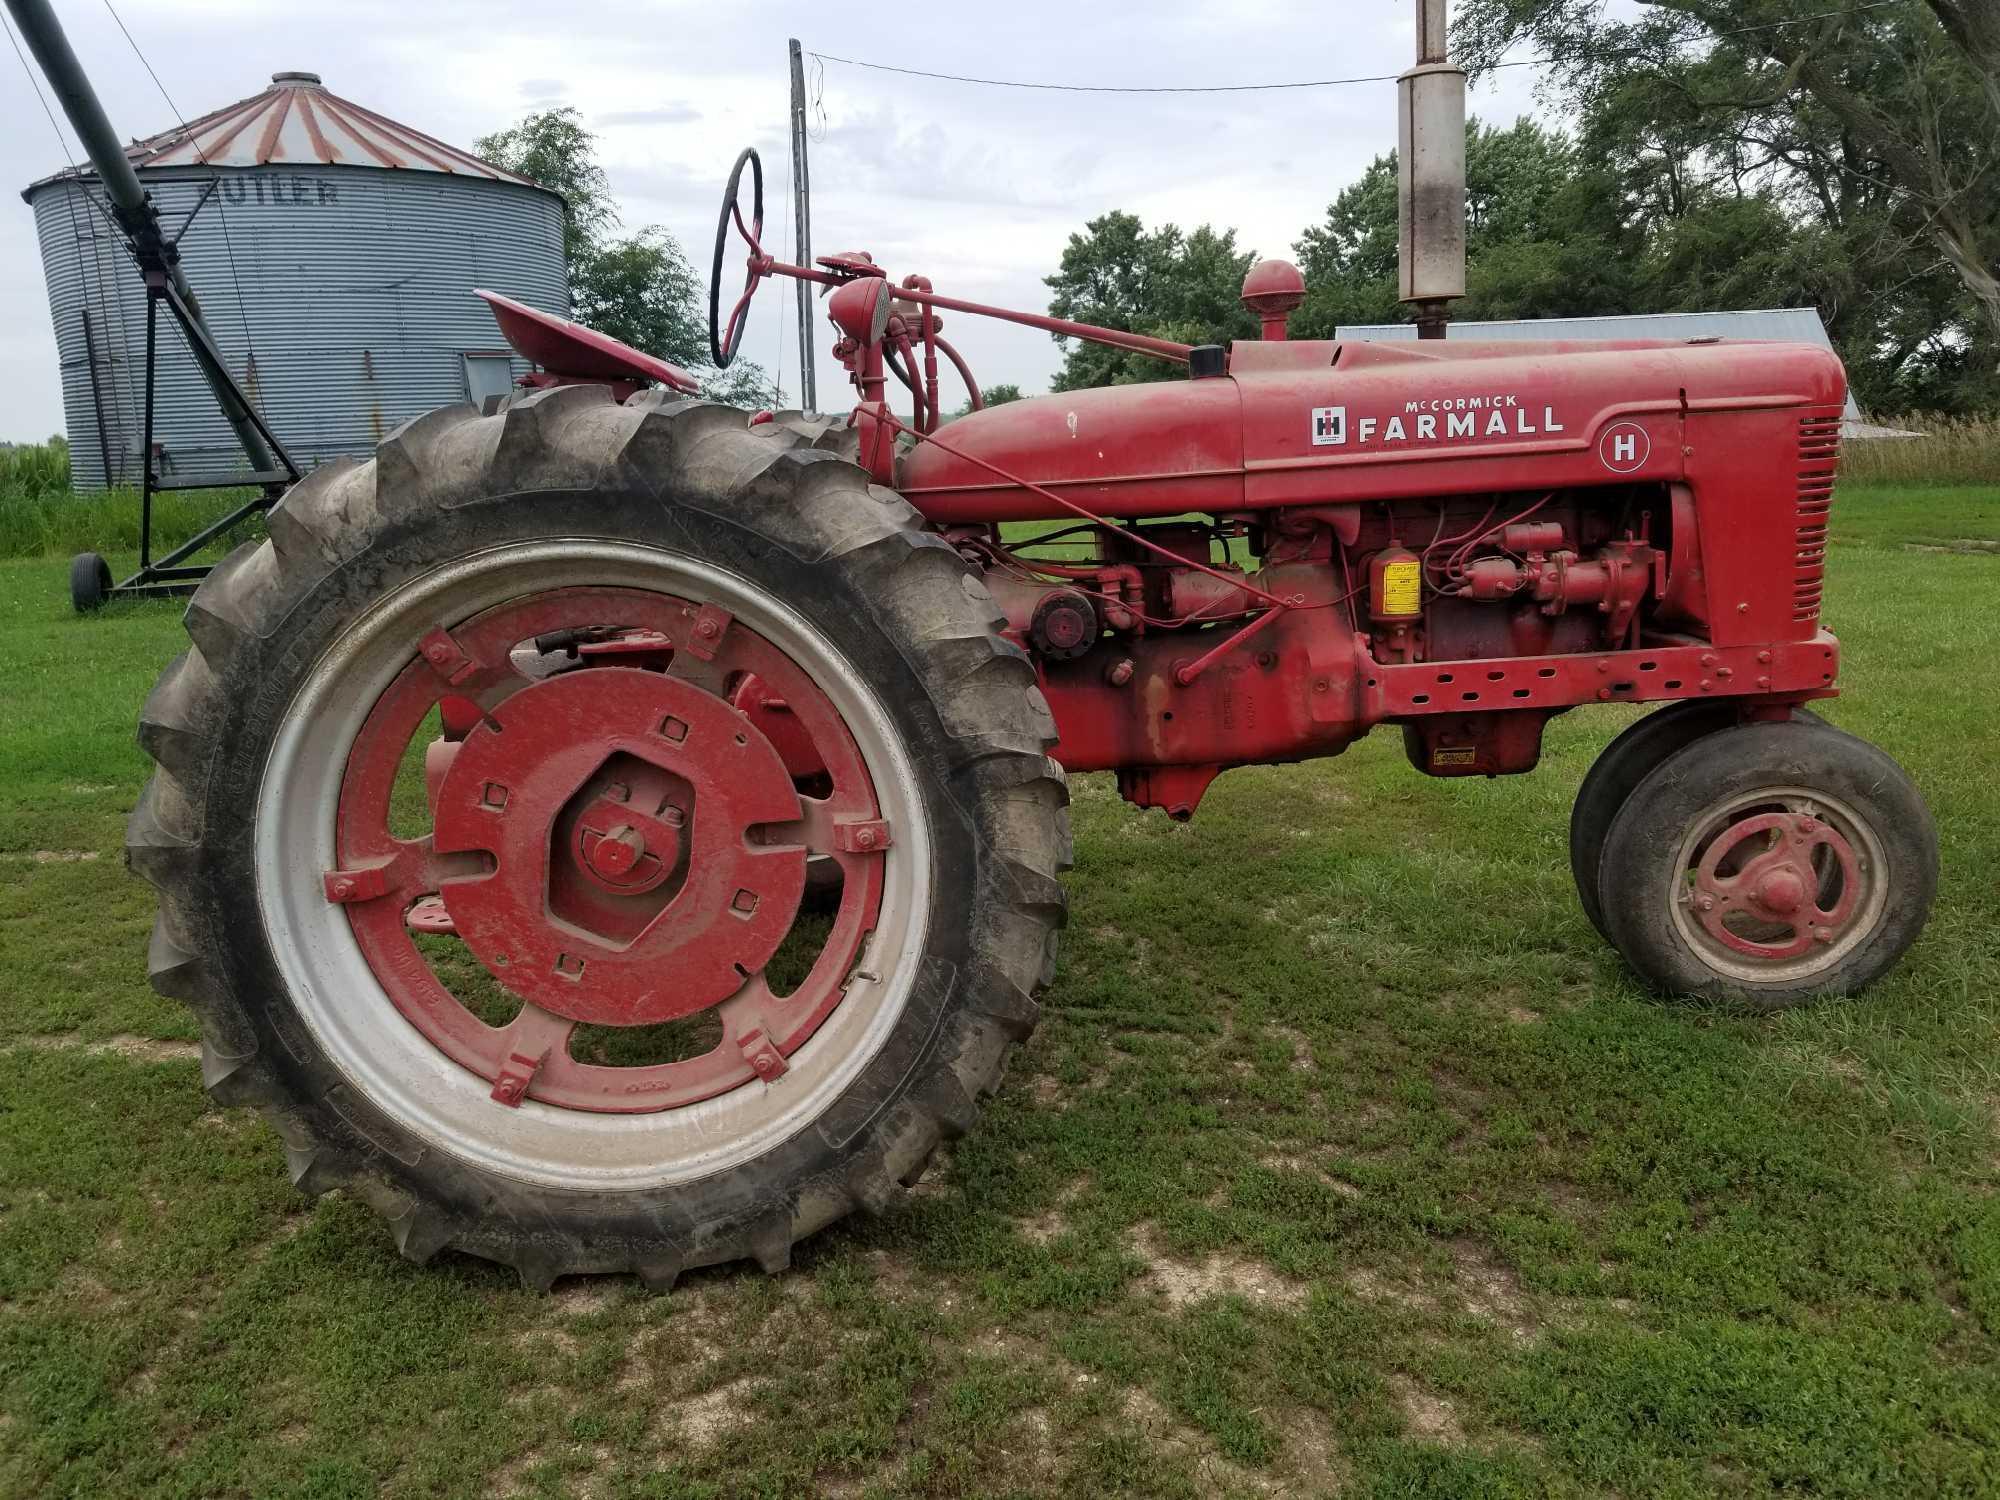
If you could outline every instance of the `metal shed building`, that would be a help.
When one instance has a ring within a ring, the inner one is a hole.
[[[1531,341],[1610,339],[1647,339],[1678,340],[1708,338],[1794,342],[1832,347],[1817,310],[1801,308],[1454,322],[1447,326],[1447,338]],[[1343,326],[1337,330],[1337,338],[1370,341],[1415,338],[1414,323]],[[1850,393],[1844,418],[1852,423],[1860,420],[1860,411]]]
[[[429,409],[505,389],[529,366],[512,356],[473,286],[486,287],[558,315],[569,311],[561,199],[531,182],[327,91],[316,73],[284,72],[264,92],[129,146],[126,153],[180,242],[184,266],[226,358],[277,435],[304,468],[340,455],[363,456],[396,425]],[[59,352],[73,484],[82,491],[138,482],[142,472],[146,310],[144,289],[87,169],[37,181],[23,192],[35,215]],[[170,319],[161,323],[154,437],[156,468],[162,478],[226,480],[243,469],[242,453]]]

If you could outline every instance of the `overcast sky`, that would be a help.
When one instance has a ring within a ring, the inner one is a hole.
[[[279,69],[319,71],[331,91],[462,147],[535,109],[574,104],[594,131],[628,226],[664,225],[705,272],[722,181],[737,150],[755,144],[767,164],[767,237],[784,238],[788,83],[785,38],[828,53],[977,76],[1126,85],[1243,83],[1398,72],[1413,58],[1412,0],[1118,4],[1018,0],[965,11],[811,5],[512,0],[121,0],[119,13],[188,118],[260,91]],[[1113,96],[996,89],[904,77],[808,60],[808,94],[818,93],[811,156],[815,250],[867,248],[897,276],[921,270],[944,292],[1039,311],[1067,236],[1101,212],[1124,208],[1147,221],[1236,227],[1243,247],[1282,256],[1337,192],[1395,140],[1395,85],[1198,96]],[[61,151],[9,48],[0,58],[0,313],[0,439],[38,439],[63,427],[54,342],[31,213],[17,189],[63,165]],[[99,0],[53,0],[120,133],[151,135],[174,119]],[[956,319],[951,333],[981,381],[1044,390],[1060,359],[1048,336],[1009,325]],[[743,351],[796,390],[796,341],[787,286],[761,292]],[[1501,123],[1532,108],[1533,69],[1520,68],[1473,94],[1471,109]],[[822,406],[845,405],[829,381],[820,340]]]

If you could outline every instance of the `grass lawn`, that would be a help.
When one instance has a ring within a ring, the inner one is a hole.
[[[409,1266],[362,1205],[295,1194],[272,1129],[201,1094],[189,1018],[145,985],[149,893],[120,869],[121,826],[146,769],[130,731],[147,686],[183,638],[172,604],[70,615],[61,559],[0,564],[0,1493],[21,1496],[1312,1494],[1398,1495],[2000,1493],[2000,797],[1996,797],[1996,615],[2000,494],[1968,490],[1850,491],[1836,510],[1828,620],[1847,642],[1846,690],[1828,716],[1895,752],[1926,791],[1942,827],[1944,880],[1932,927],[1900,971],[1868,996],[1759,1021],[1644,997],[1589,928],[1568,884],[1565,819],[1576,783],[1626,711],[1581,712],[1552,724],[1540,773],[1496,782],[1433,782],[1410,771],[1390,733],[1323,764],[1229,774],[1188,827],[1125,808],[1104,776],[1078,779],[1071,932],[1041,1028],[975,1132],[902,1208],[825,1232],[776,1280],[744,1267],[695,1275],[661,1299],[624,1280],[575,1280],[540,1298],[482,1261]]]

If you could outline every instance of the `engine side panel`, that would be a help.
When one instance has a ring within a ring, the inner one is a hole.
[[[903,491],[990,579],[1016,638],[1033,653],[1062,737],[1055,753],[1071,770],[1117,769],[1125,796],[1185,817],[1219,768],[1331,754],[1381,722],[1404,723],[1412,759],[1430,775],[1493,775],[1532,767],[1546,719],[1580,703],[1740,696],[1746,715],[1771,714],[1834,691],[1838,643],[1818,629],[1818,602],[1844,383],[1838,360],[1818,347],[1779,344],[1693,345],[1638,342],[1610,345],[1237,345],[1231,376],[1049,396],[970,416],[901,457]],[[1121,526],[1056,528],[1067,544],[1000,529],[999,521],[1075,519],[1069,505]]]

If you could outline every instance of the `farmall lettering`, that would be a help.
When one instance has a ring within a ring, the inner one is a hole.
[[[1516,393],[1500,393],[1436,397],[1405,401],[1402,411],[1385,418],[1369,415],[1356,417],[1351,425],[1355,446],[1386,446],[1396,444],[1474,442],[1562,433],[1567,429],[1551,405],[1524,406]],[[1313,408],[1310,432],[1314,446],[1347,445],[1350,427],[1345,407]]]

